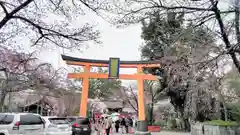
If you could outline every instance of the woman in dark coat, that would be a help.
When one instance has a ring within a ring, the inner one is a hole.
[[[119,132],[120,124],[120,120],[116,120],[115,122],[115,126],[116,132],[117,134]]]

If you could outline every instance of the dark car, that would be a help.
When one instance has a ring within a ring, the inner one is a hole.
[[[91,133],[91,127],[90,120],[87,118],[85,118],[77,116],[69,116],[67,117],[68,121],[72,124],[72,135],[90,135]]]

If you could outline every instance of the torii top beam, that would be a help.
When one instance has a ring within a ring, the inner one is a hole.
[[[99,67],[108,67],[109,61],[110,60],[104,60],[88,59],[79,58],[63,55],[62,54],[62,58],[65,62],[66,60],[66,64],[71,65],[76,65],[83,66],[91,64],[90,65],[90,66]],[[160,67],[159,61],[120,61],[120,68],[138,68],[139,66],[144,67]]]

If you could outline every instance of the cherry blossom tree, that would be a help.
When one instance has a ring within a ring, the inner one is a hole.
[[[23,90],[30,89],[34,90],[39,92],[39,94],[48,93],[52,93],[50,94],[55,95],[60,92],[50,92],[50,90],[57,89],[55,88],[61,87],[61,78],[62,73],[60,71],[62,70],[57,70],[57,71],[48,63],[40,63],[38,59],[34,56],[34,52],[26,54],[28,53],[17,52],[16,50],[12,50],[2,46],[0,46],[0,52],[1,50],[0,59],[0,69],[4,74],[1,75],[1,80],[0,93],[1,91],[0,100],[0,106],[2,110],[6,96],[6,95],[12,92],[19,92]],[[2,76],[4,75],[5,77]]]
[[[100,3],[93,1],[74,0],[70,1],[66,0],[45,0],[41,1],[37,0],[0,0],[0,45],[21,45],[20,40],[21,42],[24,37],[25,47],[27,43],[33,46],[46,46],[48,47],[52,44],[61,47],[69,49],[75,48],[80,49],[82,45],[87,43],[88,41],[92,41],[98,43],[99,32],[93,29],[95,27],[87,23],[79,23],[79,26],[76,27],[72,25],[72,22],[79,18],[83,16],[86,12],[94,10],[96,12]]]

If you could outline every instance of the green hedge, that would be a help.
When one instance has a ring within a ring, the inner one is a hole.
[[[238,124],[235,122],[230,121],[216,120],[211,120],[213,121],[209,121],[203,122],[206,124],[220,126],[235,126]]]
[[[156,122],[151,125],[155,126],[165,126],[166,124],[166,122],[162,120],[163,121]]]

